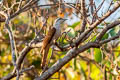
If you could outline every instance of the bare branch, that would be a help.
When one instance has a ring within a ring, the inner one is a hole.
[[[100,40],[100,44],[104,44],[111,41],[111,40],[115,40],[115,39],[119,38],[120,35],[115,35],[117,36],[114,36],[105,40],[101,41]]]
[[[90,26],[90,28],[88,29],[83,33],[81,35],[73,44],[72,46],[78,46],[81,42],[84,37],[88,35],[87,34],[91,31],[98,25],[108,17],[120,7],[120,2],[116,2],[115,5],[115,7],[110,11],[109,11],[102,17]]]
[[[12,55],[12,61],[14,66],[16,66],[16,51],[15,42],[12,31],[9,26],[9,15],[6,19],[6,21],[5,26],[9,34],[11,47]]]
[[[9,15],[6,14],[5,17],[6,17],[5,26],[9,34],[10,41],[12,54],[12,60],[14,67],[18,66],[16,64],[16,54],[17,56],[16,49],[15,42],[12,31],[9,26]],[[17,71],[19,71],[18,69]]]
[[[22,1],[24,0],[20,0],[18,8],[19,11],[21,9]]]
[[[100,31],[100,33],[97,38],[97,39],[95,40],[100,41],[106,32],[110,29],[120,24],[120,20],[117,20],[112,23],[106,26],[102,31],[101,33]]]
[[[42,74],[40,74],[42,75],[34,80],[45,80],[49,78],[56,72],[62,68],[65,64],[75,57],[80,53],[90,48],[96,48],[101,47],[99,46],[114,39],[118,38],[119,36],[118,35],[114,37],[109,39],[109,40],[102,41],[99,43],[93,42],[87,43],[87,44],[82,46],[79,48],[75,48],[75,47],[69,50],[65,56],[61,59],[57,61],[54,65]]]
[[[52,67],[47,70],[39,77],[34,80],[45,80],[49,78],[51,77],[49,76],[51,76],[56,72],[62,68],[65,64],[75,57],[80,53],[86,50],[91,47],[99,47],[98,43],[89,43],[85,45],[84,45],[79,48],[75,48],[75,47],[69,50],[65,56],[61,59],[58,60]]]
[[[33,6],[39,1],[37,0],[30,0],[27,4],[20,9],[18,10],[8,18],[11,19],[15,17],[21,13],[30,9],[36,6]],[[0,22],[4,22],[5,20],[6,19],[2,19],[2,21],[0,18]],[[0,15],[1,13],[3,11],[0,11]],[[28,3],[29,3],[29,4],[28,5]]]
[[[81,14],[82,20],[81,29],[80,30],[80,34],[84,32],[85,30],[86,22],[87,24],[86,17],[87,13],[85,7],[86,9],[85,4],[85,0],[81,0],[81,10],[82,16]]]
[[[68,52],[67,53],[63,58],[58,60],[54,65],[44,72],[37,78],[35,79],[38,80],[45,80],[49,78],[56,72],[59,70],[67,63],[72,59],[74,58],[81,53],[86,50],[90,48],[98,48],[103,44],[115,39],[119,38],[120,37],[119,33],[115,36],[105,40],[101,41],[100,40],[101,40],[104,34],[110,29],[114,27],[119,24],[120,24],[120,20],[118,20],[106,26],[99,35],[98,34],[97,40],[99,40],[99,41],[91,42],[86,43],[88,44],[83,45],[83,44],[79,47],[78,47],[80,43],[84,41],[89,38],[89,37],[92,33],[92,32],[96,27],[97,26],[113,13],[120,7],[120,2],[117,2],[114,8],[106,13],[106,14],[97,20],[95,20],[95,22],[91,25],[89,27],[86,31],[85,28],[85,27],[87,23],[87,15],[86,17],[87,13],[85,7],[85,0],[81,0],[81,9],[82,21],[81,30],[81,34],[74,43],[69,44],[63,47],[64,48],[69,48],[69,50],[67,49]],[[14,62],[16,65],[14,68],[13,72],[8,75],[7,76],[2,78],[1,80],[8,80],[12,78],[17,76],[19,80],[20,75],[24,72],[31,69],[31,67],[26,69],[21,69],[21,64],[23,63],[24,59],[30,50],[31,50],[36,47],[36,46],[37,39],[36,40],[38,33],[33,40],[19,53],[21,55],[17,58],[17,62],[16,59]],[[22,2],[24,0],[20,0],[19,7],[18,7],[19,9],[13,14],[7,18],[6,23],[6,27],[9,27],[9,20],[13,18],[23,12],[28,10],[32,8],[46,6],[53,6],[57,5],[57,6],[66,4],[68,3],[64,3],[60,2],[59,5],[57,3],[53,4],[41,5],[39,6],[33,5],[36,4],[38,0],[30,0],[27,4],[22,7],[21,8]],[[8,35],[12,36],[11,41],[13,37],[13,42],[9,42],[13,45],[15,41],[14,40],[13,36],[12,31],[8,30],[10,34]],[[14,51],[11,53],[15,53],[15,46],[10,46],[12,47],[12,51]],[[1,14],[6,17],[7,15],[3,13],[5,12],[0,11],[0,15]],[[42,46],[40,40],[37,42],[40,43],[37,47],[38,47]],[[85,58],[83,58],[84,60],[89,61],[89,59]],[[103,3],[101,3],[100,7],[102,6],[105,0],[103,0]],[[75,7],[73,3],[71,3],[74,7]],[[99,10],[99,6],[98,9],[95,10]],[[91,62],[93,61],[94,64],[94,62],[92,59]],[[45,24],[47,22],[46,20]],[[96,11],[95,13],[97,13]],[[4,19],[3,21],[5,21]],[[35,45],[33,45],[34,43]]]

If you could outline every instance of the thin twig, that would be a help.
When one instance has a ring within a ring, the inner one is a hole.
[[[5,26],[8,31],[10,39],[11,48],[12,54],[12,58],[13,60],[12,61],[14,66],[16,66],[16,51],[15,42],[12,31],[9,26],[9,17],[6,17],[6,19]]]
[[[99,41],[100,41],[106,32],[110,29],[114,27],[115,27],[120,24],[120,20],[117,20],[113,22],[114,23],[109,24],[101,31],[99,35],[98,35],[96,40]]]
[[[100,41],[100,44],[104,44],[111,41],[112,40],[114,40],[120,37],[120,35],[117,35],[112,37],[107,39],[106,39],[102,41]]]
[[[22,1],[24,0],[20,0],[18,8],[19,11],[21,9]]]
[[[86,27],[87,21],[86,22],[87,16],[86,17],[87,13],[85,5],[85,0],[81,0],[81,10],[82,16],[81,14],[82,19],[82,23],[80,29],[80,34],[84,32]]]
[[[10,39],[11,48],[12,54],[12,60],[14,67],[18,66],[16,64],[16,54],[17,56],[16,49],[15,42],[12,31],[9,26],[9,16],[10,15],[6,16],[6,21],[5,26],[8,31]],[[16,80],[19,80],[19,73],[19,69],[17,69],[17,75],[18,79],[17,77]]]
[[[20,72],[21,75],[22,73],[30,70],[36,67],[33,65],[28,68],[22,69]]]
[[[110,11],[109,11],[103,16],[98,20],[91,25],[89,29],[88,29],[83,33],[82,33],[78,39],[74,42],[72,46],[78,46],[81,42],[84,37],[95,28],[98,26],[96,25],[98,25],[108,17],[120,7],[120,2],[116,2],[118,3],[115,3],[115,7]]]

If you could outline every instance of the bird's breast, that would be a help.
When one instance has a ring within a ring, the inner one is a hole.
[[[61,34],[61,30],[60,29],[56,29],[56,30],[55,34],[54,39],[58,39],[59,38]]]

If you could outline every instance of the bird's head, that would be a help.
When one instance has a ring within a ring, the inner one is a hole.
[[[55,21],[54,25],[60,25],[65,21],[68,19],[61,18],[57,18]]]

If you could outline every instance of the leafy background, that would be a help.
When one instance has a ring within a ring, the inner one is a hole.
[[[104,78],[104,70],[103,70],[106,66],[106,71],[108,71],[108,80],[112,80],[115,78],[119,80],[119,70],[116,68],[120,66],[120,45],[116,45],[119,39],[117,40],[112,41],[109,43],[105,44],[98,49],[99,48],[92,48],[80,54],[80,55],[73,59],[68,63],[58,72],[53,75],[49,80],[54,80],[52,79],[56,78],[60,80],[86,80],[90,79],[95,80],[103,80]],[[53,9],[46,8],[44,9],[41,8],[37,10],[36,8],[35,12],[32,10],[25,12],[14,18],[11,22],[11,28],[12,28],[16,43],[17,50],[18,56],[19,54],[19,53],[26,45],[29,42],[35,37],[35,29],[40,30],[42,26],[42,18],[37,16],[43,16],[47,15],[47,11],[51,11],[49,12],[49,17],[47,21],[47,26],[44,27],[41,32],[42,34],[44,33],[46,34],[52,24],[57,17],[64,17],[66,14],[67,12],[67,17],[71,19],[72,19],[73,15],[72,16],[73,9],[71,8],[65,8],[61,14],[62,9],[61,9],[54,7],[53,8]],[[12,59],[11,54],[11,50],[10,46],[9,37],[8,33],[4,27],[4,23],[0,23],[0,77],[1,79],[4,75],[5,76],[13,70]],[[41,72],[40,64],[41,62],[40,48],[36,48],[29,52],[24,61],[24,65],[23,63],[24,68],[26,68],[30,66],[30,65],[34,65],[35,67],[36,68],[32,70],[25,73],[21,76],[21,80],[32,80],[36,74]],[[81,21],[74,20],[77,21],[71,24],[70,26],[68,22],[67,22],[62,26],[65,26],[61,28],[64,29],[61,31],[69,31],[65,38],[63,37],[65,36],[64,34],[59,38],[57,42],[58,42],[62,45],[68,44],[71,39],[78,35],[79,29],[80,29]],[[48,54],[48,59],[50,62],[48,65],[49,67],[56,62],[56,61],[64,56],[65,56],[66,52],[54,52],[54,53],[51,59],[50,60],[52,50],[50,49]],[[90,38],[86,40],[84,44],[90,41],[94,41],[95,40],[97,35],[101,29],[106,25],[102,24],[98,26],[93,34],[91,34]],[[104,40],[112,36],[116,35],[120,28],[118,27],[111,29],[106,33],[102,39],[103,40]],[[11,5],[11,0],[6,0],[9,5]],[[111,22],[107,22],[108,25]],[[55,9],[55,13],[50,13],[53,12],[54,12]],[[36,23],[33,21],[36,20]],[[15,77],[14,79],[11,80],[15,80]],[[20,0],[16,0],[18,1]],[[117,0],[113,0],[115,1]]]

